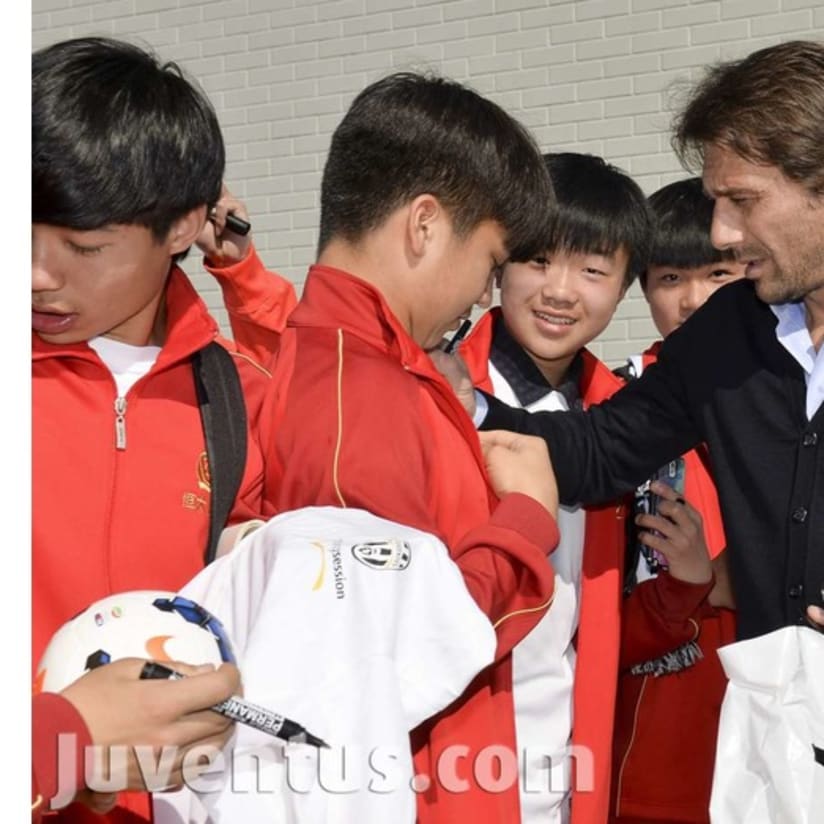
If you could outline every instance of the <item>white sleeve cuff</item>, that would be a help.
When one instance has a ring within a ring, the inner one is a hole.
[[[488,412],[488,403],[485,396],[479,391],[475,389],[475,396],[476,406],[473,418],[473,423],[476,429],[478,429],[485,419]]]
[[[222,531],[217,545],[216,557],[221,557],[233,550],[242,539],[260,527],[264,525],[264,520],[254,519],[227,527]]]

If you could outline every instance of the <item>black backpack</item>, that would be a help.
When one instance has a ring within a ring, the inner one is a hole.
[[[192,361],[194,378],[204,434],[210,475],[211,495],[209,535],[203,561],[208,565],[215,557],[218,540],[227,520],[244,474],[247,450],[247,418],[243,393],[238,372],[232,357],[226,349],[215,341],[193,354]]]

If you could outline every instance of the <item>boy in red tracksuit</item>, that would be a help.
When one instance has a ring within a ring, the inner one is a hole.
[[[614,822],[622,824],[676,822],[709,823],[709,808],[718,720],[726,682],[716,651],[721,646],[735,641],[735,617],[723,553],[726,543],[719,505],[705,449],[700,447],[684,455],[684,483],[682,509],[696,527],[691,539],[714,559],[716,584],[696,614],[693,637],[675,654],[630,666],[629,649],[624,650],[618,693],[614,755]],[[722,252],[712,247],[710,237],[713,204],[704,194],[700,178],[693,178],[666,185],[648,199],[657,224],[649,266],[640,279],[654,321],[663,338],[677,328],[720,287],[743,276],[743,265],[736,262],[731,251]],[[652,550],[659,548],[657,536],[645,533],[644,544],[628,570],[628,588],[636,593],[655,584],[660,565]],[[640,356],[632,358],[623,373],[637,378],[657,357],[660,341]],[[655,633],[626,619],[624,634],[653,638]],[[673,528],[643,515],[638,524],[647,528]],[[637,663],[639,655],[636,637],[633,660]]]
[[[509,404],[531,410],[584,408],[609,398],[623,383],[585,347],[606,328],[627,288],[645,265],[651,227],[643,193],[630,178],[594,155],[561,154],[544,156],[558,201],[559,214],[546,252],[526,262],[508,262],[501,277],[501,307],[484,315],[461,349],[475,386],[491,392]],[[530,634],[514,648],[514,698],[519,751],[526,757],[521,784],[521,822],[568,821],[581,823],[607,821],[615,688],[619,664],[621,594],[626,508],[621,502],[597,507],[563,507],[558,514],[561,542],[552,557],[556,580],[553,607]],[[660,581],[681,619],[659,613],[660,592],[639,593],[628,605],[644,626],[655,625],[661,652],[679,643],[684,632],[692,630],[688,618],[709,587],[668,576]],[[554,792],[535,792],[547,784],[547,757],[554,768],[567,758],[569,742],[573,748],[586,748],[591,756],[592,782],[584,779],[580,757],[574,758],[577,774],[571,783],[554,785]]]
[[[191,356],[219,338],[217,325],[177,262],[196,241],[219,263],[221,276],[259,281],[262,267],[248,241],[206,228],[208,210],[220,232],[228,208],[240,208],[228,193],[221,194],[225,147],[210,102],[171,65],[161,66],[153,56],[129,44],[97,37],[58,43],[33,54],[32,206],[33,508],[33,666],[37,664],[53,632],[91,602],[121,590],[178,588],[202,568],[210,536],[210,510],[214,467],[209,467]],[[170,684],[125,678],[120,668],[102,668],[72,684],[64,695],[36,694],[33,706],[33,818],[47,812],[58,782],[56,734],[75,732],[75,765],[87,743],[176,744],[182,753],[196,743],[220,744],[231,733],[228,723],[214,712],[196,713],[238,690],[238,673],[232,666],[198,677],[200,685],[169,690]],[[222,340],[240,377],[249,422],[244,471],[228,523],[243,521],[260,514],[263,464],[252,433],[269,375],[263,368]],[[110,813],[110,821],[128,822],[151,820],[148,795],[128,793]],[[100,820],[78,803],[57,811],[59,821]],[[99,810],[114,800],[97,798],[80,784],[78,799]],[[272,289],[286,303],[295,302],[292,289]],[[137,790],[141,782],[129,777],[128,788]]]
[[[419,823],[509,824],[519,820],[510,652],[546,612],[552,600],[553,576],[547,557],[556,545],[554,485],[547,457],[532,440],[492,433],[482,447],[472,422],[427,353],[478,304],[488,305],[492,280],[509,255],[536,255],[548,231],[552,190],[538,150],[525,130],[496,105],[451,80],[401,72],[378,81],[359,94],[335,131],[323,175],[318,262],[310,270],[300,302],[288,320],[261,418],[261,444],[266,461],[265,498],[270,513],[309,505],[356,507],[435,534],[447,545],[472,597],[496,627],[497,663],[481,672],[456,704],[418,728],[413,735]]]

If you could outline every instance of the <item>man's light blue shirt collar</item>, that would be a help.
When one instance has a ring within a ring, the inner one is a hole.
[[[803,369],[807,386],[806,405],[806,412],[808,420],[812,419],[824,399],[824,345],[816,352],[806,321],[806,311],[803,301],[770,305],[770,308],[777,318],[776,337],[781,344]]]

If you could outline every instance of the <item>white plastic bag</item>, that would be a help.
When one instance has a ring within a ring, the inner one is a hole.
[[[767,635],[729,645],[718,650],[722,665],[730,680],[722,706],[710,811],[712,824],[820,824],[824,821],[824,764],[817,762],[814,748],[824,752],[824,634],[802,625],[782,628]]]

